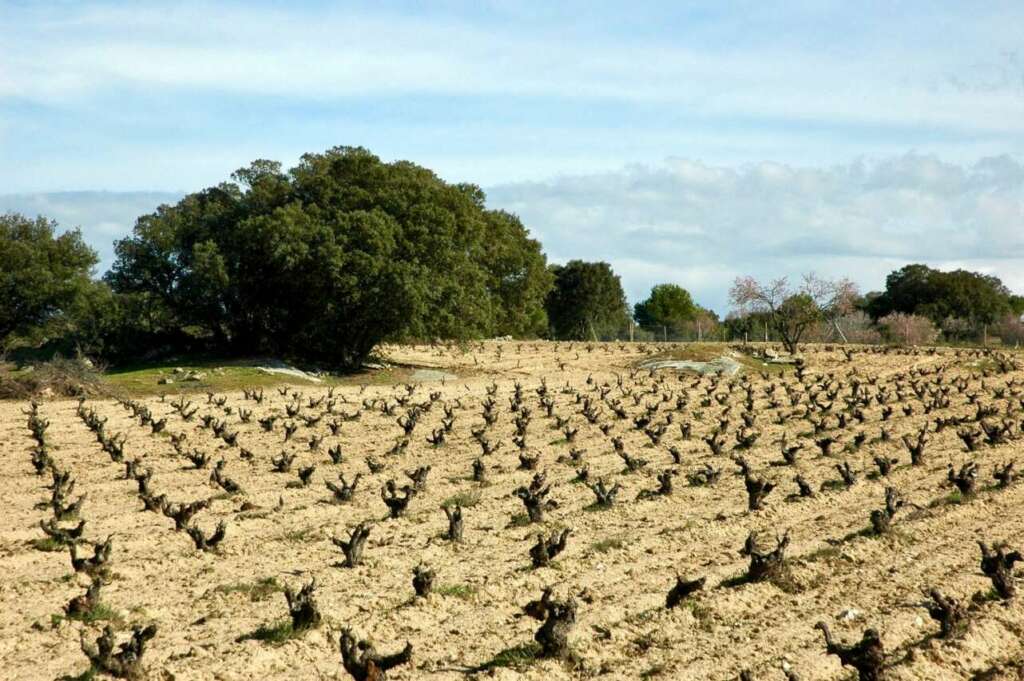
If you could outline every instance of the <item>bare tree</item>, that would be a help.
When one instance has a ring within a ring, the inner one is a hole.
[[[808,331],[821,322],[826,322],[838,328],[837,319],[852,310],[853,302],[858,293],[856,285],[848,279],[832,280],[823,279],[812,273],[807,273],[799,287],[793,287],[785,276],[763,283],[750,276],[736,278],[730,292],[730,302],[741,314],[760,313],[766,315],[772,328],[779,336],[788,352],[793,353],[797,352],[800,341]]]

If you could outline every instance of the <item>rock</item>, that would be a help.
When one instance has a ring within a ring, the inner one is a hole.
[[[160,385],[170,385],[174,383],[173,379],[168,377],[164,377],[160,379],[159,378],[158,383]]]
[[[852,621],[860,618],[863,613],[855,608],[850,608],[845,610],[840,613],[839,618],[846,621]]]
[[[179,367],[175,367],[172,371],[173,374],[181,374],[185,373],[183,368]]]

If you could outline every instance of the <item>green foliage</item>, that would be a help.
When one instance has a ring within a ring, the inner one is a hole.
[[[37,331],[74,303],[85,287],[89,286],[91,270],[97,262],[96,253],[84,243],[78,230],[69,231],[55,237],[56,223],[41,216],[33,220],[16,213],[0,215],[0,349],[10,343],[14,334],[22,335]]]
[[[590,546],[593,550],[599,553],[606,553],[610,551],[621,549],[624,545],[624,540],[620,537],[613,537],[596,541]]]
[[[237,593],[242,594],[248,597],[250,601],[255,602],[263,601],[275,593],[283,592],[284,588],[280,584],[275,577],[264,577],[255,582],[244,582],[220,585],[214,590],[218,593],[228,595]]]
[[[98,603],[89,610],[69,617],[71,619],[87,623],[91,623],[99,621],[110,621],[119,624],[123,623],[121,616],[111,607],[103,603]]]
[[[441,504],[442,508],[449,508],[457,506],[468,508],[478,505],[481,499],[480,491],[474,490],[470,490],[457,493],[445,499]]]
[[[680,286],[673,284],[660,284],[653,287],[648,298],[634,305],[634,318],[641,327],[647,329],[656,329],[666,328],[669,332],[676,333],[680,332],[685,322],[695,319],[698,309],[688,291]]]
[[[866,310],[876,321],[893,313],[924,316],[945,330],[948,337],[956,338],[968,333],[977,333],[981,325],[994,323],[1024,307],[1024,303],[1019,296],[1014,296],[997,277],[964,270],[942,272],[921,264],[911,264],[887,275],[885,292],[868,295],[865,305]]]
[[[475,586],[467,584],[454,584],[450,585],[443,585],[433,588],[432,592],[437,595],[454,597],[464,600],[469,600],[477,594],[478,590]]]
[[[788,352],[795,353],[804,335],[820,322],[834,322],[839,316],[849,313],[859,298],[855,285],[847,279],[831,280],[821,279],[812,273],[804,274],[802,285],[798,288],[791,287],[785,277],[762,283],[749,276],[737,278],[730,291],[730,300],[737,309],[740,317],[758,315],[780,338]],[[734,324],[738,330],[750,332],[751,328],[741,329],[738,324]]]
[[[824,319],[823,311],[809,294],[801,292],[792,295],[783,300],[772,320],[774,328],[782,338],[784,343],[790,350],[794,351],[805,333],[816,324]]]
[[[533,641],[507,648],[496,654],[493,658],[473,669],[474,672],[486,671],[498,668],[507,668],[522,671],[537,661],[542,651],[541,646],[537,643]]]
[[[483,258],[489,270],[488,286],[492,299],[491,305],[495,315],[491,335],[510,335],[518,337],[537,337],[545,334],[548,327],[548,319],[544,303],[553,286],[554,280],[538,241],[529,238],[528,232],[517,217],[503,211],[489,211],[484,214],[487,232],[485,237]]]
[[[299,637],[302,632],[295,630],[290,620],[283,620],[276,623],[268,625],[262,625],[251,633],[240,636],[236,639],[236,642],[242,642],[248,640],[254,640],[275,645],[280,645],[292,639]]]
[[[45,537],[32,540],[31,544],[34,549],[45,552],[62,552],[67,550],[65,545],[59,541],[51,537]]]
[[[587,339],[614,335],[626,327],[629,317],[625,296],[619,276],[615,274],[608,263],[573,260],[562,266],[557,265],[550,267],[554,278],[554,286],[547,298],[546,308],[553,335],[561,339]]]
[[[469,338],[497,333],[536,334],[546,327],[542,303],[552,282],[539,247],[515,216],[483,209],[483,192],[471,185],[448,185],[430,171],[408,162],[385,163],[362,148],[336,147],[324,153],[304,155],[297,166],[284,173],[278,163],[260,160],[234,174],[234,181],[200,191],[137,221],[133,235],[116,243],[117,260],[106,279],[117,294],[139,296],[149,306],[150,333],[188,330],[215,348],[239,354],[278,354],[345,367],[357,367],[380,340],[407,337]]]

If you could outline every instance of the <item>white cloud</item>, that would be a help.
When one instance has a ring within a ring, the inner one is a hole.
[[[0,195],[0,213],[17,212],[32,217],[39,215],[55,220],[62,231],[81,227],[84,239],[99,253],[100,260],[97,270],[100,275],[109,268],[114,259],[113,241],[129,234],[139,216],[153,212],[161,204],[176,202],[182,194],[167,192],[56,192],[54,193],[16,194]]]
[[[800,167],[771,162],[734,166],[715,165],[677,157],[658,164],[635,164],[599,174],[562,176],[543,182],[506,184],[487,188],[489,206],[517,212],[555,262],[575,258],[610,261],[621,276],[631,300],[641,299],[655,283],[676,282],[691,290],[699,302],[725,313],[727,291],[734,277],[745,273],[763,277],[794,276],[813,270],[825,276],[852,276],[865,291],[882,288],[887,273],[910,262],[923,262],[946,269],[960,267],[997,274],[1013,289],[1024,293],[1024,164],[1008,156],[985,158],[965,166],[922,155],[906,154],[873,162],[861,161],[826,167]],[[101,271],[112,263],[112,241],[129,233],[136,218],[180,197],[179,193],[141,192],[66,192],[50,194],[0,195],[0,209],[52,216],[64,227],[81,226],[86,237],[102,254]]]
[[[622,274],[630,298],[639,299],[654,284],[669,280],[691,287],[700,302],[724,312],[728,287],[736,275],[779,276],[814,270],[826,276],[852,276],[865,290],[882,288],[886,272],[913,261],[948,267],[963,262],[976,269],[994,272],[1018,290],[1024,290],[1024,165],[1010,157],[987,158],[965,167],[928,156],[908,154],[870,163],[861,161],[824,168],[803,168],[768,162],[738,167],[721,167],[675,158],[655,166],[633,166],[600,175],[560,177],[546,182],[506,184],[489,189],[489,203],[519,214],[557,262],[573,258],[609,260]]]

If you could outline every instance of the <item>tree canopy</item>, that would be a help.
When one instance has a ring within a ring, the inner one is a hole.
[[[619,278],[608,263],[573,260],[563,265],[555,265],[550,268],[554,278],[554,286],[547,298],[546,307],[552,333],[555,337],[563,339],[583,339],[613,335],[625,328],[629,320],[626,298]]]
[[[648,298],[634,305],[634,318],[641,327],[646,329],[657,330],[664,328],[674,333],[681,331],[684,324],[696,318],[698,310],[690,294],[686,289],[674,284],[660,284],[653,287]]]
[[[218,347],[241,353],[278,353],[341,366],[358,366],[377,343],[390,337],[465,338],[501,332],[540,333],[546,325],[543,303],[552,281],[539,245],[512,214],[485,210],[483,192],[475,186],[447,184],[429,170],[405,161],[386,163],[363,148],[338,147],[321,154],[307,154],[287,173],[276,162],[259,160],[233,174],[233,180],[187,196],[179,202],[138,219],[132,235],[116,243],[117,260],[106,278],[115,292],[145,297],[158,325],[194,329]]]
[[[857,294],[856,286],[847,279],[833,281],[824,279],[811,273],[804,275],[801,286],[794,288],[785,277],[762,283],[751,277],[738,277],[730,291],[730,300],[742,315],[753,313],[763,315],[769,325],[779,336],[788,352],[795,353],[805,334],[821,321],[834,322],[836,318],[852,310]]]
[[[950,326],[951,320],[959,320],[972,330],[983,324],[991,324],[1012,313],[1018,303],[1012,293],[997,277],[960,269],[947,272],[936,270],[922,264],[910,264],[887,275],[885,291],[870,296],[866,304],[866,311],[876,320],[893,313],[925,316],[935,324]]]
[[[14,334],[20,334],[45,325],[57,314],[68,309],[91,283],[90,274],[97,261],[97,254],[83,241],[79,230],[68,231],[58,236],[56,223],[41,216],[31,219],[16,213],[0,215],[0,350],[6,345]]]

